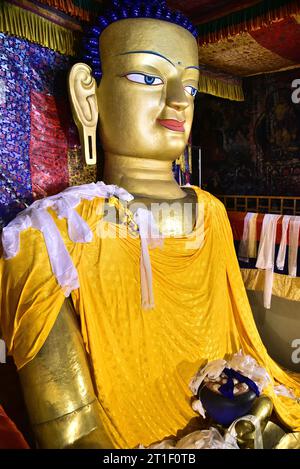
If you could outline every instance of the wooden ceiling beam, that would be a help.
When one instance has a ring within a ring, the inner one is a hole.
[[[209,7],[207,1],[199,0],[194,0],[190,3],[186,0],[168,0],[167,2],[169,7],[172,9],[177,9],[189,17],[194,24],[200,24],[207,23],[228,15],[235,12],[251,7],[260,2],[262,0],[246,0],[242,1],[234,0],[227,2],[227,5],[218,6],[219,1],[211,1]]]
[[[192,21],[195,25],[207,23],[229,15],[236,12],[241,11],[245,9],[253,6],[261,2],[261,0],[250,0],[242,2],[235,2],[230,6],[225,6],[216,10],[212,10],[210,14],[206,14],[205,17],[196,14],[196,12],[189,15]]]

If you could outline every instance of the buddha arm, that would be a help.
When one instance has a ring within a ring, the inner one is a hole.
[[[44,448],[112,448],[113,445],[102,424],[99,409],[100,405],[95,395],[86,354],[72,304],[69,300],[65,300],[54,326],[43,346],[35,358],[21,369],[19,373],[27,407],[39,447]]]

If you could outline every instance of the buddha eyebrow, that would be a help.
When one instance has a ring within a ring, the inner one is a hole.
[[[184,69],[195,69],[199,71],[200,71],[200,67],[196,66],[189,66]]]
[[[133,51],[125,52],[117,55],[124,55],[131,54],[144,53],[148,54],[155,55],[164,59],[169,62],[169,63],[175,67],[175,65],[171,60],[159,53],[153,51],[143,50],[136,50],[138,51]]]

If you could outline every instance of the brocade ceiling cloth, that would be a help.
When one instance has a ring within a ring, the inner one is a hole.
[[[278,71],[300,67],[300,15],[294,15],[254,31],[246,32],[220,40],[221,41],[200,45],[199,48],[199,59],[201,64],[215,67],[229,73],[239,76],[248,76],[258,74]]]

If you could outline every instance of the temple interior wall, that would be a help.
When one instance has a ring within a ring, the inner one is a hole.
[[[299,196],[300,178],[300,162],[299,157],[300,135],[300,104],[292,101],[293,90],[292,85],[293,81],[300,78],[300,70],[296,70],[256,76],[244,79],[244,86],[245,102],[231,101],[205,94],[200,94],[196,102],[193,130],[193,145],[201,147],[202,161],[202,187],[215,194],[263,195],[274,196]]]

